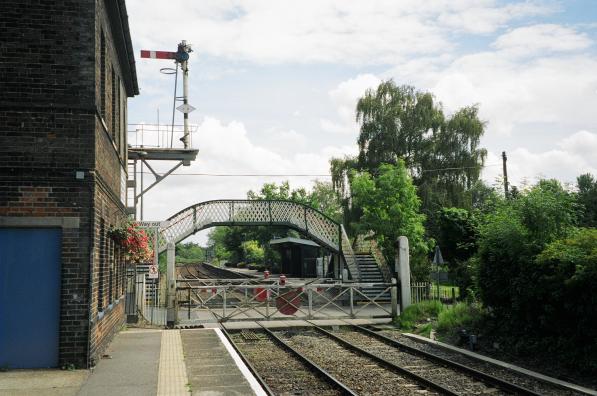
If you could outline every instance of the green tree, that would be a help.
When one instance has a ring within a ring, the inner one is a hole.
[[[437,243],[441,248],[443,257],[448,263],[450,267],[458,262],[464,261],[470,258],[476,252],[477,226],[477,222],[472,213],[464,209],[456,208],[442,208],[436,216],[438,220]]]
[[[260,245],[258,241],[254,240],[244,241],[241,245],[244,255],[244,259],[249,263],[254,263],[259,264],[263,263],[264,259],[264,249]]]
[[[308,193],[307,204],[312,207],[320,211],[337,222],[341,222],[343,213],[340,198],[337,192],[333,187],[332,182],[325,182],[316,180],[310,192]]]
[[[597,180],[594,179],[593,175],[587,173],[580,175],[577,179],[578,197],[578,201],[581,206],[582,212],[580,219],[580,224],[585,227],[597,227]]]
[[[331,159],[331,170],[334,186],[344,192],[345,181],[350,174],[351,169],[362,170],[375,174],[379,165],[383,163],[396,164],[400,158],[410,171],[422,202],[423,212],[432,217],[439,208],[452,206],[468,208],[472,207],[471,196],[465,194],[478,180],[487,151],[479,147],[480,139],[484,132],[485,124],[478,117],[478,107],[472,106],[462,108],[450,117],[445,116],[441,107],[436,103],[432,94],[417,91],[412,86],[398,86],[390,80],[381,83],[377,88],[368,90],[358,102],[356,109],[356,120],[361,125],[358,139],[359,153],[357,158]],[[358,212],[352,214],[353,219],[359,216]]]
[[[196,243],[192,242],[187,242],[185,243],[180,243],[176,245],[176,262],[183,263],[199,263],[205,261],[205,253],[204,248]]]
[[[403,235],[408,237],[412,253],[420,257],[427,253],[428,247],[424,237],[425,231],[423,225],[425,216],[419,212],[420,208],[420,201],[416,194],[416,190],[402,160],[399,160],[395,165],[385,164],[380,166],[375,176],[365,171],[353,173],[351,186],[353,203],[362,209],[362,214],[355,226],[358,232],[365,234],[372,230],[374,239],[375,238],[389,262],[393,262],[395,254],[394,244],[398,237]]]
[[[219,262],[226,262],[230,261],[232,254],[228,248],[226,244],[226,237],[229,232],[229,227],[216,227],[211,229],[208,235],[208,246],[212,251],[215,259]]]

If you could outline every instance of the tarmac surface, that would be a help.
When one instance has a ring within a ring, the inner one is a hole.
[[[133,329],[122,331],[117,334],[97,366],[90,370],[14,370],[0,373],[0,395],[19,396],[29,395],[44,396],[67,395],[95,396],[200,395],[208,396],[227,395],[261,395],[265,394],[242,361],[235,353],[219,329],[206,329],[180,330],[153,330]]]

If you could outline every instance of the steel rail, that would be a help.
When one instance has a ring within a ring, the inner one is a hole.
[[[274,396],[275,394],[269,387],[263,378],[259,374],[258,372],[250,362],[244,355],[239,348],[225,328],[222,327],[221,329],[223,333],[228,340],[231,344],[241,359],[252,373],[263,389],[269,396]]]
[[[387,360],[369,352],[351,343],[328,331],[310,322],[309,323],[313,324],[313,328],[322,334],[323,334],[336,341],[347,349],[351,350],[361,355],[365,356],[378,363],[392,370],[410,378],[427,387],[446,395],[453,396],[459,396],[461,395],[435,382],[425,378],[409,370],[395,364]]]
[[[463,372],[472,377],[484,383],[489,384],[505,391],[523,395],[540,396],[542,395],[528,389],[464,365],[419,349],[412,347],[401,342],[383,335],[361,326],[353,325],[354,329],[388,344],[402,350],[404,352],[412,354],[456,370]]]
[[[320,375],[329,383],[340,390],[343,395],[358,396],[358,394],[345,385],[321,367],[303,355],[280,338],[273,332],[262,325],[261,323],[257,322],[268,336],[277,343],[282,346],[282,348],[286,350],[296,357],[313,371]]]

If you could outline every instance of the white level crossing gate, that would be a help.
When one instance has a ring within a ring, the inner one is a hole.
[[[339,282],[332,279],[318,279],[309,281],[293,280],[289,283],[281,284],[279,280],[251,279],[184,279],[178,281],[177,293],[178,311],[178,323],[190,325],[214,322],[277,320],[348,319],[366,319],[389,318],[397,315],[397,293],[396,284]],[[380,287],[379,294],[372,296],[365,293],[364,288]]]

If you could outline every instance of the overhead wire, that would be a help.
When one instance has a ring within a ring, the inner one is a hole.
[[[178,176],[194,176],[217,177],[332,177],[332,174],[312,174],[308,173],[304,174],[287,174],[265,173],[172,173],[169,175]],[[452,170],[473,169],[477,167],[472,166],[470,167],[453,167],[430,169],[425,169],[421,172],[429,172],[447,170]],[[486,165],[483,165],[482,168],[495,166],[499,166],[502,164],[490,164]],[[151,174],[151,172],[142,172],[144,173]]]

